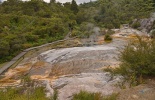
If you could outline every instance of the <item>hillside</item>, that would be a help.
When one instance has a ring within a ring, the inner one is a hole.
[[[7,0],[0,4],[0,63],[2,67],[10,61],[16,62],[11,67],[0,75],[0,100],[7,100],[28,100],[26,99],[34,100],[38,97],[38,100],[111,100],[154,100],[154,81],[155,69],[154,65],[155,59],[155,42],[154,38],[155,32],[155,18],[154,14],[155,6],[155,0],[102,0],[92,1],[78,5],[75,0],[71,2],[61,3],[54,0],[50,0],[50,4],[41,0],[32,0],[28,1],[14,0]],[[10,60],[21,52],[25,53],[18,59]],[[16,87],[14,88],[7,88],[9,87]],[[32,49],[31,47],[37,47]]]

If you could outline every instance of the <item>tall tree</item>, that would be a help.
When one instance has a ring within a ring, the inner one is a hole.
[[[71,6],[71,10],[72,10],[74,14],[77,14],[79,10],[78,7],[78,6],[75,0],[72,0]]]
[[[50,0],[50,3],[55,3],[57,1],[55,0]]]
[[[64,7],[70,9],[71,7],[71,3],[69,2],[65,2],[67,3],[63,3]]]

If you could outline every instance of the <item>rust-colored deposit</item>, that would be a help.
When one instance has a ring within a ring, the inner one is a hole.
[[[35,70],[35,68],[39,68],[43,66],[44,66],[45,63],[41,61],[37,61],[39,62],[32,63],[28,63],[21,65],[20,65],[15,68],[10,69],[5,73],[3,78],[1,79],[0,80],[0,86],[4,87],[5,86],[12,86],[16,84],[20,84],[21,82],[21,81],[20,77],[28,73],[32,68],[32,66]]]
[[[0,81],[0,86],[9,86],[15,84],[20,84],[21,83],[21,79],[18,79],[18,76],[19,78],[22,74],[23,75],[31,69],[32,65],[32,63],[29,63],[22,65],[12,69],[9,69],[4,75],[4,79],[3,77]]]

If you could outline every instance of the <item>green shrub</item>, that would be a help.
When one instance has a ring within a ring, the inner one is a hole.
[[[112,37],[108,34],[106,34],[104,38],[105,41],[112,41]]]
[[[115,33],[113,30],[108,30],[106,33],[106,34],[111,35]]]
[[[26,75],[27,76],[23,76],[23,78],[22,78],[24,82],[29,82],[27,83],[31,82],[31,80],[30,76]]]
[[[114,20],[113,24],[115,28],[120,28],[120,24],[121,25],[119,20],[117,19],[115,20]]]
[[[73,30],[71,34],[71,37],[80,36],[78,37],[82,36],[82,32],[81,32],[77,30]]]
[[[51,96],[51,100],[57,100],[58,96],[58,91],[56,90],[54,90],[54,93],[52,97]]]
[[[101,94],[102,93],[90,93],[86,91],[80,91],[80,93],[73,95],[73,99],[71,100],[116,100],[116,99],[118,95],[119,94],[115,94],[115,93],[111,95],[103,97]]]
[[[136,29],[141,26],[139,22],[138,21],[132,24],[132,28]]]
[[[146,77],[155,76],[155,41],[149,41],[143,40],[140,38],[139,37],[138,42],[131,43],[125,47],[124,51],[121,52],[120,59],[121,63],[119,68],[115,69],[115,73],[123,75],[123,76],[129,80],[130,80],[131,84],[137,85],[143,82],[143,78]]]
[[[104,26],[108,29],[113,29],[114,27],[114,25],[112,24],[107,24]]]
[[[28,89],[22,88],[10,88],[6,89],[6,91],[5,92],[1,90],[0,93],[0,100],[49,100],[45,97],[44,88],[42,87],[38,87],[34,89],[32,88]]]
[[[73,98],[73,100],[100,100],[98,99],[102,98],[101,94],[97,93],[91,93],[84,91],[80,91],[80,93],[79,94],[75,94]]]
[[[114,93],[110,95],[103,98],[103,100],[117,100],[117,97],[120,95],[118,93]]]
[[[150,34],[153,39],[155,36],[155,30],[151,30]]]

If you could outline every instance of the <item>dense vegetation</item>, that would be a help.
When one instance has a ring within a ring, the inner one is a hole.
[[[109,28],[119,28],[120,26],[120,24],[128,23],[132,23],[133,20],[136,19],[146,18],[149,17],[151,12],[152,12],[153,8],[153,4],[154,4],[152,0],[98,0],[100,5],[100,10],[99,14],[95,17],[95,21],[96,21],[101,24],[99,25],[104,25],[104,27]]]
[[[32,0],[28,1],[14,0],[8,0],[0,4],[0,63],[10,60],[22,50],[33,46],[37,46],[46,43],[62,39],[71,31],[71,37],[75,36],[79,36],[81,38],[87,38],[93,33],[92,30],[94,26],[99,26],[102,28],[109,28],[107,29],[115,28],[119,28],[121,24],[127,23],[131,23],[135,19],[139,19],[148,17],[153,10],[154,6],[153,0],[98,0],[95,2],[91,2],[77,5],[75,0],[71,0],[73,1],[62,4],[54,0],[50,0],[50,3],[47,3],[42,0]],[[137,25],[132,26],[137,28]]]
[[[120,59],[122,62],[122,63],[119,68],[115,69],[115,72],[124,76],[132,82],[130,83],[139,84],[143,82],[143,78],[148,77],[150,77],[155,76],[155,63],[154,65],[155,59],[155,40],[151,41],[147,41],[140,38],[139,38],[138,42],[135,42],[128,45],[121,54]]]
[[[74,6],[76,6],[76,2],[74,2],[72,9],[68,8],[66,7],[68,6],[62,6],[61,3],[56,3],[55,1],[51,0],[51,3],[46,3],[41,0],[33,0],[25,2],[18,0],[10,0],[6,1],[0,5],[0,59],[1,57],[0,62],[4,62],[5,60],[9,60],[23,49],[39,45],[61,39],[63,39],[65,35],[69,32],[69,23],[72,28],[72,24],[76,23],[75,18],[75,14],[73,13],[77,13],[77,9],[73,9]]]

